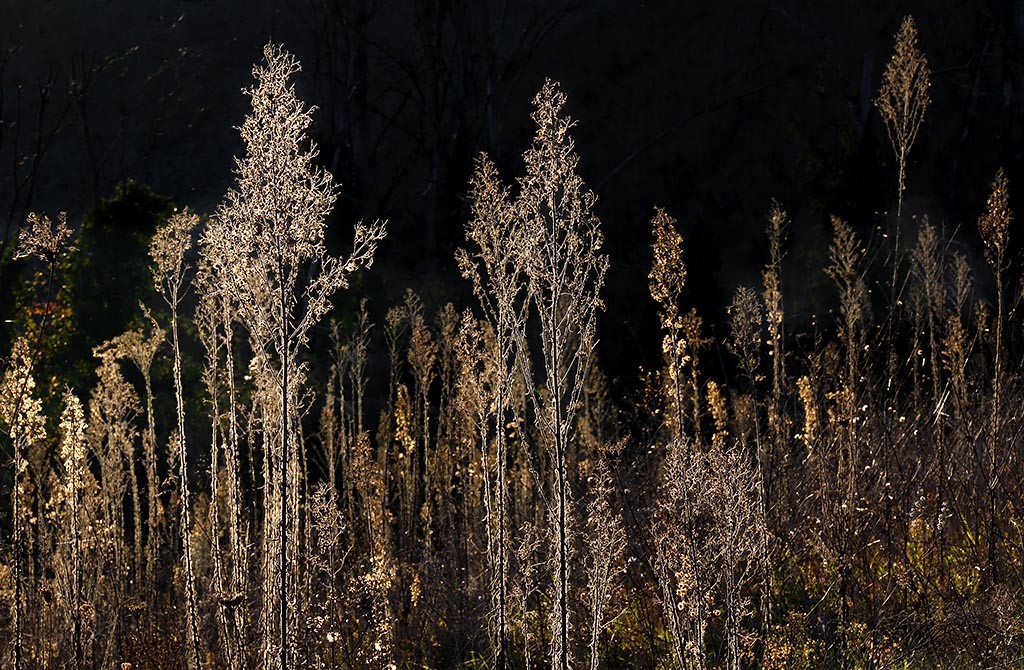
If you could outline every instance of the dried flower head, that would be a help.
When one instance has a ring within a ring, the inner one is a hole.
[[[64,401],[65,407],[60,418],[60,440],[61,458],[66,473],[76,475],[67,478],[66,485],[69,494],[73,493],[72,489],[76,487],[78,479],[77,473],[83,472],[87,466],[85,444],[87,426],[82,403],[69,387],[64,394]]]
[[[1009,235],[1009,228],[1012,221],[1012,213],[1009,207],[1008,198],[1008,181],[1004,171],[1001,167],[997,172],[992,184],[992,188],[987,200],[986,211],[979,219],[978,228],[985,247],[986,258],[997,272],[1002,268]]]
[[[678,301],[686,280],[687,273],[683,257],[683,238],[676,228],[676,220],[660,208],[656,208],[652,223],[654,238],[653,250],[654,260],[649,276],[651,297],[662,306],[662,329],[674,328],[678,314]]]
[[[917,46],[917,33],[913,17],[906,16],[896,37],[896,46],[891,59],[884,70],[882,84],[875,105],[879,111],[885,125],[889,139],[897,158],[899,174],[899,206],[901,211],[905,179],[905,169],[907,157],[915,141],[926,110],[930,103],[930,79],[927,59]]]
[[[15,342],[6,371],[0,381],[0,422],[6,425],[13,443],[20,450],[43,439],[45,435],[45,418],[42,412],[42,402],[34,396],[35,382],[32,376],[32,359],[29,345],[25,338],[20,338]]]
[[[66,220],[66,212],[59,212],[56,227],[49,217],[35,213],[28,214],[27,219],[28,226],[21,230],[18,248],[14,258],[35,257],[46,262],[53,262],[63,251],[69,251],[74,248],[67,244],[72,234]]]
[[[237,188],[231,189],[201,238],[204,250],[225,294],[238,308],[258,347],[267,346],[290,320],[297,342],[304,345],[309,329],[329,312],[333,295],[348,284],[348,274],[371,264],[376,247],[387,231],[383,222],[356,225],[352,252],[346,259],[329,255],[324,242],[325,225],[338,193],[330,173],[314,165],[318,150],[307,134],[314,110],[297,97],[292,79],[300,68],[297,60],[279,45],[269,44],[264,49],[265,63],[254,68],[255,85],[246,90],[253,108],[239,129],[247,151],[236,162]],[[284,311],[277,302],[285,300]]]
[[[725,398],[719,385],[714,380],[708,380],[706,388],[708,408],[712,418],[714,427],[712,439],[712,444],[718,446],[723,446],[728,435],[727,427],[728,419],[728,411]]]
[[[164,225],[158,228],[152,239],[150,247],[150,255],[153,261],[153,277],[156,284],[161,285],[165,282],[180,282],[182,274],[186,268],[185,257],[191,248],[193,231],[198,227],[200,217],[186,209],[172,215]]]
[[[848,383],[853,380],[855,368],[859,359],[859,351],[864,330],[864,323],[868,315],[868,297],[863,268],[865,255],[865,251],[851,226],[837,216],[832,216],[833,240],[830,246],[830,262],[825,271],[834,282],[839,292],[840,304],[840,316],[839,323],[840,333],[846,346]]]
[[[766,316],[769,328],[769,342],[774,345],[781,340],[783,315],[781,276],[782,244],[788,221],[787,213],[782,209],[778,203],[773,201],[769,216],[769,225],[768,229],[770,260],[763,274],[763,298],[766,309]]]
[[[797,382],[798,395],[804,410],[804,422],[803,429],[800,439],[810,448],[813,444],[817,435],[820,423],[817,399],[811,380],[808,376],[801,376]]]
[[[748,287],[740,287],[736,292],[728,310],[731,334],[728,344],[730,351],[739,360],[744,374],[752,385],[760,380],[759,370],[764,312],[757,293]]]

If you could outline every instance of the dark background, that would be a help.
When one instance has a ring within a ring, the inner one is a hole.
[[[600,331],[604,367],[614,376],[658,362],[657,330],[647,289],[652,207],[660,204],[679,220],[686,239],[692,300],[712,323],[720,321],[735,286],[758,283],[765,258],[763,231],[772,197],[790,212],[785,275],[787,310],[793,329],[831,308],[834,297],[822,269],[827,256],[830,213],[849,219],[868,241],[891,223],[896,197],[896,169],[882,123],[872,105],[901,17],[913,13],[932,72],[932,103],[909,161],[904,223],[908,235],[921,214],[940,224],[977,259],[975,223],[997,166],[1006,166],[1013,189],[1021,168],[1024,2],[931,0],[920,2],[835,1],[634,2],[609,0],[532,2],[321,0],[262,1],[4,0],[0,2],[0,212],[5,255],[26,211],[67,212],[77,225],[127,178],[146,185],[175,204],[211,214],[233,179],[233,158],[242,150],[236,129],[249,107],[242,92],[267,40],[280,41],[304,63],[298,93],[319,108],[314,132],[322,160],[344,188],[331,224],[331,242],[342,251],[358,218],[388,218],[390,231],[373,268],[355,288],[379,315],[411,286],[430,304],[467,301],[468,287],[457,275],[453,259],[466,216],[466,186],[477,151],[490,152],[509,181],[521,173],[520,155],[531,139],[530,100],[546,76],[559,80],[568,94],[583,178],[596,191],[611,261]],[[117,276],[117,263],[140,264],[139,245],[89,271]],[[138,233],[124,217],[112,216],[108,239]]]

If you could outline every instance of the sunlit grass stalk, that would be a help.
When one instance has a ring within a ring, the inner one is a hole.
[[[171,447],[176,449],[179,466],[180,528],[183,554],[186,598],[185,621],[188,644],[187,664],[190,669],[198,670],[203,658],[200,644],[196,582],[192,541],[191,502],[185,427],[185,409],[182,376],[182,359],[179,329],[179,308],[191,285],[191,264],[185,259],[192,247],[192,236],[199,223],[198,216],[185,210],[172,216],[165,226],[154,236],[150,251],[154,264],[154,283],[158,285],[170,311],[170,329],[173,358],[173,378],[176,408],[176,443]]]

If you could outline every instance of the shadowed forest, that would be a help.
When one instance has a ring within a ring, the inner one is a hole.
[[[423,40],[415,60],[371,39],[375,2],[301,3],[316,55],[310,63],[273,38],[255,52],[238,119],[221,129],[236,156],[224,190],[166,197],[141,181],[107,175],[138,126],[126,121],[112,141],[90,121],[94,86],[135,52],[75,62],[65,82],[53,71],[34,88],[2,78],[20,49],[0,47],[0,155],[13,166],[1,182],[6,223],[0,254],[3,356],[0,365],[0,666],[27,669],[545,668],[800,669],[1024,667],[1024,333],[1021,237],[1013,209],[1021,127],[1019,42],[995,40],[1003,18],[1024,34],[1024,5],[1009,3],[991,17],[982,58],[1006,55],[1000,112],[993,117],[988,66],[968,60],[966,101],[977,128],[1006,119],[999,141],[944,174],[971,184],[952,197],[933,164],[968,149],[979,131],[943,138],[924,130],[951,104],[926,47],[944,39],[902,12],[891,23],[877,68],[866,58],[836,157],[795,130],[813,199],[796,218],[785,198],[737,183],[715,186],[758,212],[754,225],[724,224],[716,239],[740,250],[728,260],[685,216],[687,199],[642,203],[643,222],[609,224],[602,198],[662,142],[697,118],[733,115],[746,92],[711,101],[626,151],[592,184],[580,132],[589,111],[569,83],[542,76],[521,101],[497,99],[523,87],[530,55],[578,9],[557,4],[448,9],[418,2],[410,20]],[[82,142],[70,216],[55,202],[61,182],[43,174],[75,118]],[[414,93],[404,97],[369,86],[366,53],[390,60]]]

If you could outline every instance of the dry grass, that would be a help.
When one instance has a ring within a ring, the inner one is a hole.
[[[182,210],[157,232],[151,249],[158,308],[141,308],[139,326],[98,347],[93,389],[64,393],[57,431],[49,431],[33,375],[50,308],[41,309],[32,338],[18,339],[0,377],[0,416],[10,472],[9,544],[0,553],[2,663],[13,668],[163,668],[634,667],[1010,667],[1024,652],[1021,458],[1018,454],[1024,406],[1020,375],[1019,265],[1013,254],[1009,183],[1000,170],[978,225],[996,290],[989,301],[944,229],[922,218],[908,259],[884,255],[857,232],[865,223],[834,218],[826,268],[834,312],[819,325],[796,333],[786,317],[787,214],[774,202],[767,215],[768,252],[759,287],[739,287],[721,325],[697,312],[688,296],[685,241],[669,213],[655,209],[649,284],[663,344],[652,370],[639,372],[638,390],[604,376],[595,353],[608,262],[594,196],[582,182],[563,90],[548,81],[534,100],[536,132],[518,180],[506,182],[485,155],[475,164],[465,248],[456,260],[477,302],[473,310],[424,302],[413,291],[376,326],[365,304],[322,329],[337,292],[372,261],[384,224],[357,224],[349,257],[328,254],[323,229],[338,192],[307,136],[312,116],[290,83],[300,66],[281,48],[270,46],[255,73],[236,185],[212,218]],[[900,207],[905,159],[928,103],[927,67],[910,20],[903,24],[878,104],[900,159]],[[65,221],[33,217],[21,246],[27,258],[54,282],[71,233]],[[906,306],[877,297],[874,278],[905,261],[911,269]],[[329,357],[312,347],[330,338]]]

